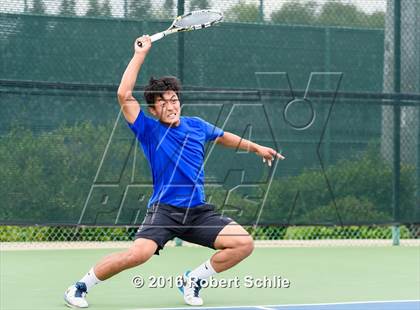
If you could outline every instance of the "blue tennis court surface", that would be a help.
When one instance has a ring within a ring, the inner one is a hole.
[[[224,310],[420,310],[420,300],[412,300],[408,301],[388,301],[384,302],[380,301],[376,302],[361,302],[341,303],[319,304],[286,305],[272,305],[260,306],[220,307],[209,307],[167,308],[154,308],[161,310],[201,309]]]

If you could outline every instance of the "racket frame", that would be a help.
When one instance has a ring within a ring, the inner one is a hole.
[[[151,42],[154,42],[161,39],[167,35],[179,32],[184,32],[202,29],[207,28],[222,21],[223,19],[223,15],[221,12],[210,10],[196,10],[177,17],[174,20],[171,25],[167,30],[154,34],[149,38],[151,38]],[[206,23],[196,25],[192,25],[187,27],[178,27],[176,26],[176,22],[184,18],[195,14],[202,13],[204,12],[220,14],[220,18]],[[137,42],[138,46],[140,47],[142,46],[141,42]]]

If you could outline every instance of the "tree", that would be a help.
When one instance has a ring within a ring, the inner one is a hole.
[[[253,4],[248,4],[242,1],[239,2],[239,3],[235,5],[225,13],[227,22],[228,21],[243,22],[255,22],[259,21],[260,16],[259,15],[259,9],[257,5]]]
[[[163,7],[165,11],[169,12],[173,12],[172,11],[174,7],[174,0],[165,0]]]
[[[33,3],[32,10],[31,8],[30,13],[39,14],[45,14],[45,6],[43,2],[43,0],[34,0]]]
[[[385,17],[383,12],[376,12],[372,14],[368,14],[359,9],[354,4],[344,4],[330,0],[322,6],[319,14],[317,13],[318,9],[318,4],[314,1],[306,2],[300,1],[291,1],[286,3],[278,10],[272,13],[271,18],[273,23],[291,24],[312,25],[318,24],[326,26],[339,26],[354,27],[377,28],[384,28],[384,21]]]
[[[321,10],[318,20],[319,24],[329,26],[336,26],[359,27],[364,26],[368,17],[365,13],[360,10],[353,4],[346,4],[335,2],[330,0],[329,2],[325,3]]]
[[[150,14],[151,4],[150,0],[144,0],[140,1],[136,0],[131,0],[129,3],[129,8],[128,17],[135,18],[139,18],[146,19],[150,18]]]
[[[174,0],[165,0],[162,10],[158,13],[156,17],[159,18],[164,19],[168,19],[168,18],[172,19],[174,14]]]
[[[103,3],[103,4],[100,10],[100,15],[103,16],[111,16],[112,14],[111,9],[110,0],[105,0]]]
[[[111,9],[111,5],[109,1],[110,0],[105,0],[103,4],[102,5],[100,12],[101,16],[111,16],[112,14]]]
[[[210,5],[209,0],[191,0],[190,5],[190,11],[195,10],[206,9],[210,8]]]
[[[279,10],[275,11],[271,14],[271,18],[272,22],[276,23],[289,24],[302,24],[300,25],[315,24],[316,22],[316,11],[318,4],[315,2],[311,1],[306,3],[296,2],[288,2],[283,5]]]
[[[99,16],[100,14],[100,6],[98,2],[98,0],[89,0],[89,7],[85,15],[86,16]]]
[[[76,4],[76,0],[63,0],[60,6],[60,15],[76,15],[76,9],[75,11]]]
[[[98,4],[98,0],[89,0],[89,7],[85,15],[86,16],[111,16],[111,9],[110,2],[109,0],[105,0],[102,5]]]
[[[385,28],[385,13],[383,12],[378,12],[380,11],[376,12],[375,12],[370,15],[369,14],[368,22],[367,26],[373,28]]]

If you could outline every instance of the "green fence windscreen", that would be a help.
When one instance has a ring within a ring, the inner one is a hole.
[[[383,30],[327,28],[306,26],[258,25],[226,23],[214,28],[185,34],[184,84],[192,86],[233,88],[231,87],[256,88],[258,82],[255,73],[276,71],[294,73],[289,76],[295,88],[302,89],[306,87],[311,72],[345,72],[346,76],[341,89],[351,91],[381,91],[383,83],[383,65],[384,35]],[[169,27],[169,22],[147,21],[127,21],[112,19],[71,18],[50,16],[30,16],[10,14],[0,14],[2,57],[2,79],[72,82],[83,83],[118,83],[126,65],[131,57],[134,38],[143,33],[153,33]],[[177,51],[177,36],[172,36],[156,43],[139,80],[140,85],[147,83],[149,75],[176,75],[178,58]],[[271,88],[283,87],[275,79],[271,79]]]

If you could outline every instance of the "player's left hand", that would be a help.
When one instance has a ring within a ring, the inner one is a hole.
[[[274,149],[262,146],[258,146],[256,153],[257,155],[262,157],[263,159],[263,163],[267,163],[271,168],[272,162],[275,158],[277,158],[284,161],[285,157],[280,154],[276,151]]]

